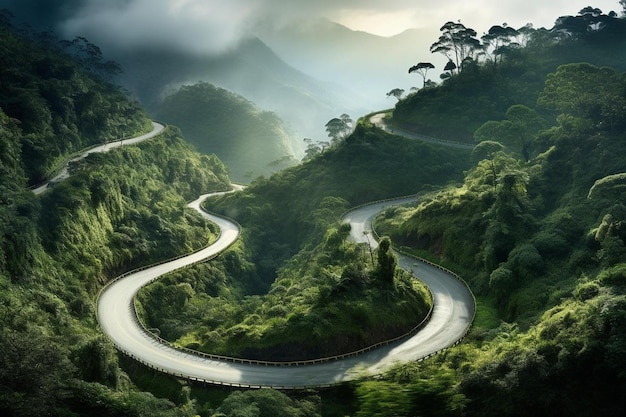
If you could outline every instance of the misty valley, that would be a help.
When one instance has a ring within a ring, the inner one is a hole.
[[[63,39],[68,27],[83,28],[80,14],[102,9],[141,12],[139,0],[110,5],[75,0],[52,5],[30,0],[0,11],[0,414],[9,416],[434,416],[623,416],[626,379],[626,54],[626,1],[616,1],[617,13],[590,7],[556,18],[551,28],[494,24],[483,34],[458,20],[442,21],[436,38],[419,28],[386,37],[355,30],[325,18],[258,24],[251,33],[218,37],[182,47],[170,39],[139,43],[140,31],[128,33],[128,46],[97,45],[84,36]],[[189,4],[173,2],[172,19]],[[199,50],[202,42],[221,45],[219,49]]]

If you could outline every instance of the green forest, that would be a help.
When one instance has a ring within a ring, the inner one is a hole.
[[[195,145],[200,152],[216,154],[228,167],[230,179],[247,183],[261,175],[268,176],[279,170],[293,165],[297,162],[292,148],[291,135],[280,118],[275,113],[260,110],[253,103],[238,95],[205,82],[201,82],[193,85],[186,85],[168,95],[163,101],[154,106],[155,117],[164,122],[178,126],[181,130],[186,140]]]
[[[626,38],[626,18],[589,7],[575,15],[558,18],[552,30],[495,26],[482,38],[460,23],[447,22],[430,51],[451,57],[440,84],[432,83],[400,100],[385,120],[389,127],[475,145],[472,150],[421,142],[371,125],[367,116],[358,121],[354,132],[297,165],[251,181],[245,190],[205,201],[204,208],[234,218],[243,228],[237,244],[215,259],[171,274],[143,289],[137,297],[141,319],[174,344],[210,353],[273,360],[319,357],[354,350],[405,331],[428,312],[432,302],[427,288],[396,266],[390,246],[441,265],[462,275],[476,297],[477,311],[471,331],[462,343],[424,361],[397,364],[384,375],[325,388],[298,391],[244,390],[204,385],[160,374],[120,354],[98,327],[94,305],[101,287],[123,272],[197,250],[215,241],[220,231],[185,205],[200,194],[231,189],[229,169],[216,155],[199,153],[174,124],[156,138],[70,163],[71,177],[36,197],[27,187],[43,182],[82,148],[147,132],[151,121],[146,111],[109,80],[120,69],[84,38],[60,42],[52,33],[36,33],[14,26],[4,13],[0,24],[0,281],[0,413],[11,416],[408,416],[623,416],[626,387],[626,194],[626,58],[619,52]],[[339,220],[348,209],[370,201],[415,194],[418,202],[385,210],[374,221],[381,243],[375,254],[346,239],[349,230]],[[188,87],[187,93],[212,86]]]

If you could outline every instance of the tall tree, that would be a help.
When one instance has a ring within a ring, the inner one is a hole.
[[[421,62],[414,66],[413,66],[408,70],[409,74],[412,73],[417,72],[423,79],[423,88],[426,87],[427,78],[427,74],[429,69],[434,69],[435,67],[432,63],[428,62]]]
[[[451,78],[457,68],[456,64],[451,60],[449,60],[444,68],[445,72],[440,75],[441,79],[446,79]]]
[[[458,69],[462,69],[462,63],[467,60],[474,60],[477,53],[483,49],[480,40],[476,39],[477,33],[474,29],[468,28],[459,22],[457,23],[449,21],[440,28],[442,34],[437,41],[431,45],[430,50],[433,53],[441,53],[449,59],[453,61]]]
[[[377,251],[377,265],[376,272],[378,277],[382,282],[389,283],[393,283],[397,261],[397,260],[391,248],[391,240],[385,236],[380,239]]]
[[[346,114],[342,114],[339,118],[334,118],[329,121],[325,126],[329,136],[333,143],[337,143],[342,139],[349,135],[352,130],[353,124],[354,123],[350,116]]]
[[[511,150],[523,156],[524,160],[528,161],[531,157],[533,140],[538,132],[542,129],[546,127],[547,123],[535,110],[523,105],[514,105],[509,108],[505,115],[505,120],[499,121],[489,121],[485,123],[475,131],[474,137],[478,142],[489,141],[493,141],[498,142],[506,146]]]
[[[626,98],[624,94],[626,86],[626,77],[610,68],[600,68],[587,63],[574,63],[560,66],[556,72],[548,75],[545,88],[538,100],[538,104],[557,111],[560,115],[559,120],[562,126],[585,126],[598,128],[603,130],[616,131],[623,128],[626,123]]]
[[[405,91],[404,89],[398,88],[394,88],[386,94],[388,98],[389,97],[394,97],[398,100],[400,100]]]
[[[506,48],[510,46],[515,45],[514,38],[519,35],[518,31],[504,23],[503,25],[495,25],[490,28],[487,34],[483,35],[481,39],[486,51],[488,50],[493,56],[493,63],[498,66],[499,63],[498,58],[501,61]]]

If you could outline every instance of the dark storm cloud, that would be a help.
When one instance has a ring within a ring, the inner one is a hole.
[[[0,8],[10,8],[19,19],[28,19],[31,25],[44,29],[52,27],[65,37],[84,36],[105,48],[124,49],[155,46],[202,54],[223,52],[261,26],[280,25],[304,18],[326,17],[344,22],[355,21],[350,17],[360,15],[375,16],[379,13],[393,16],[394,12],[405,12],[411,16],[404,23],[415,21],[414,26],[436,30],[447,20],[461,20],[481,33],[491,25],[506,22],[516,27],[531,22],[550,25],[556,17],[565,14],[574,14],[586,4],[586,0],[479,0],[470,2],[463,0],[0,0]],[[596,0],[597,7],[604,7],[607,11],[618,5],[616,0]],[[376,18],[368,20],[376,23]]]
[[[380,9],[391,10],[400,9],[411,3],[406,0],[345,0],[341,1],[329,0],[109,0],[0,0],[0,8],[9,8],[19,20],[25,20],[34,27],[41,29],[54,28],[66,37],[83,36],[106,48],[123,49],[156,45],[160,47],[181,49],[197,53],[218,53],[232,46],[255,30],[260,25],[278,25],[302,18],[321,16],[331,17],[335,14],[349,9]]]
[[[75,10],[85,3],[85,0],[63,0],[59,1],[41,0],[0,0],[0,9],[8,9],[15,15],[17,22],[26,22],[32,26],[40,29],[55,28],[59,22],[62,22],[71,16]]]

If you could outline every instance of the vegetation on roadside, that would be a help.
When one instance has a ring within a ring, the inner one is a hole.
[[[489,120],[502,120],[510,107],[519,104],[534,108],[548,120],[553,121],[556,114],[551,109],[536,105],[547,76],[563,64],[585,62],[601,67],[606,66],[622,71],[626,70],[626,57],[620,53],[614,53],[624,48],[626,28],[626,19],[613,12],[605,13],[595,7],[586,7],[574,16],[563,16],[556,19],[553,29],[535,28],[530,24],[520,28],[494,25],[489,32],[479,37],[471,28],[467,28],[461,23],[449,22],[441,27],[442,38],[433,44],[432,53],[441,53],[452,59],[459,60],[451,71],[443,72],[442,83],[435,88],[431,87],[424,88],[397,103],[393,116],[393,124],[426,135],[462,142],[472,142],[475,130]]]
[[[465,416],[592,415],[623,416],[626,356],[626,249],[624,193],[626,86],[620,50],[625,19],[586,8],[579,15],[561,18],[556,31],[530,30],[526,42],[492,58],[471,62],[451,73],[442,86],[424,90],[399,102],[394,117],[425,129],[422,133],[437,135],[437,121],[447,120],[441,136],[479,141],[472,154],[397,137],[361,124],[351,136],[301,165],[253,182],[245,191],[207,202],[207,206],[237,219],[244,228],[243,240],[217,260],[170,276],[144,292],[144,315],[185,344],[250,352],[268,354],[263,336],[291,319],[293,332],[279,335],[290,353],[300,350],[293,343],[311,328],[318,333],[330,316],[340,329],[353,327],[351,318],[376,323],[362,303],[391,298],[392,305],[401,291],[418,305],[424,293],[393,272],[393,286],[381,278],[392,263],[384,250],[373,263],[364,248],[348,243],[338,219],[348,207],[379,198],[419,193],[422,199],[415,206],[388,210],[377,221],[378,230],[395,244],[462,271],[479,300],[476,325],[465,342],[426,361],[398,365],[383,377],[316,392],[281,393],[271,390],[242,392],[192,386],[129,366],[123,368],[112,345],[98,330],[92,303],[99,288],[117,272],[192,250],[208,243],[217,232],[183,204],[198,193],[228,188],[226,169],[215,157],[193,153],[174,127],[153,141],[92,156],[72,166],[73,176],[37,197],[25,189],[53,164],[25,161],[31,135],[46,137],[46,124],[27,132],[28,116],[10,112],[0,103],[0,318],[0,411],[7,415],[251,416],[272,415],[332,416],[423,415]],[[27,62],[11,74],[41,80],[31,62],[16,56],[11,62]],[[143,118],[130,110],[124,134],[132,134]],[[172,313],[185,314],[192,322],[179,330],[180,322],[163,320]],[[8,28],[8,44],[34,42]],[[68,152],[43,148],[39,151],[46,162]],[[470,125],[462,120],[469,102],[479,109]],[[205,323],[232,329],[230,342]],[[161,400],[143,391],[156,379]],[[398,305],[398,316],[409,314],[406,305]],[[51,120],[65,120],[51,107]],[[135,106],[121,98],[120,110]],[[69,105],[69,120],[79,119]],[[599,41],[614,48],[609,54]],[[534,75],[523,65],[534,64]]]
[[[52,33],[34,33],[12,26],[9,16],[0,12],[0,42],[3,46],[0,50],[0,77],[2,84],[0,91],[0,109],[10,118],[19,122],[21,137],[18,147],[28,184],[38,184],[51,175],[68,156],[91,145],[100,144],[150,131],[152,126],[146,113],[136,102],[130,101],[124,93],[106,80],[119,70],[115,63],[104,60],[98,47],[81,38],[77,38],[72,41],[61,41]]]
[[[152,284],[141,291],[139,296],[150,327],[159,328],[161,336],[183,346],[214,354],[263,360],[284,361],[314,359],[345,354],[406,334],[425,318],[433,303],[428,290],[406,272],[396,268],[395,256],[389,252],[389,244],[382,243],[374,257],[364,246],[347,241],[349,226],[344,224],[327,230],[323,243],[310,250],[303,250],[277,272],[277,277],[267,293],[243,298],[230,291],[231,285],[225,286],[224,274],[219,272],[219,266],[202,266],[197,273],[186,273]],[[234,253],[227,253],[225,257],[234,258]]]
[[[348,231],[338,224],[340,217],[349,207],[376,199],[409,194],[459,179],[468,163],[469,151],[447,149],[396,136],[388,135],[381,130],[358,127],[355,133],[305,164],[282,171],[267,179],[258,179],[244,191],[205,201],[207,209],[235,218],[244,227],[241,242],[219,259],[193,269],[192,278],[185,278],[183,274],[154,283],[142,292],[141,298],[147,326],[157,328],[171,341],[213,353],[278,360],[336,355],[401,335],[419,323],[429,309],[430,298],[421,286],[407,281],[405,274],[398,271],[398,281],[384,286],[375,278],[376,269],[367,250],[344,241]],[[163,298],[177,301],[164,308],[158,301]],[[320,344],[305,343],[312,335],[317,333]],[[382,154],[404,156],[404,160],[381,158]],[[440,160],[440,165],[430,166],[426,161]]]

